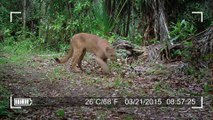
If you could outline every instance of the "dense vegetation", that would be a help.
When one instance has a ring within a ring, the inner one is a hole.
[[[79,1],[69,0],[56,0],[52,1],[32,0],[26,0],[26,5],[21,4],[24,0],[14,0],[4,1],[2,0],[0,10],[1,19],[0,24],[1,32],[6,40],[4,41],[23,41],[22,37],[31,38],[29,39],[35,43],[35,47],[44,47],[49,49],[64,50],[62,43],[68,43],[70,37],[76,33],[85,32],[96,34],[108,38],[111,42],[118,37],[129,40],[140,45],[146,45],[152,43],[156,43],[156,41],[161,41],[170,36],[173,38],[184,40],[186,37],[203,30],[209,26],[212,21],[211,4],[211,0],[200,1],[186,0],[169,1],[165,0],[161,1],[145,0],[122,0],[118,1],[114,0],[113,1],[101,0],[83,0]],[[25,13],[26,19],[22,19],[22,15],[14,15],[13,22],[10,24],[9,17],[10,11],[21,11]],[[204,11],[204,23],[199,22],[199,15],[192,15],[191,11]],[[165,19],[166,24],[160,19]],[[165,24],[167,28],[161,28]],[[168,29],[169,31],[165,30],[163,29]]]
[[[4,74],[12,72],[8,69],[15,64],[15,69],[18,75],[25,72],[34,72],[38,76],[42,75],[38,71],[45,73],[49,81],[47,85],[57,84],[57,79],[72,79],[76,85],[70,86],[73,87],[79,86],[73,79],[84,79],[83,88],[96,83],[98,88],[103,84],[110,92],[113,90],[122,89],[122,94],[133,95],[132,86],[136,85],[136,88],[140,88],[139,84],[133,82],[143,81],[138,74],[131,74],[129,68],[131,69],[140,65],[148,69],[141,72],[142,76],[151,81],[154,79],[158,80],[162,79],[166,80],[170,77],[174,79],[179,77],[175,77],[176,73],[172,76],[172,70],[170,71],[162,64],[152,65],[144,63],[142,59],[131,64],[122,65],[118,63],[111,64],[110,66],[115,72],[112,80],[105,77],[96,75],[90,75],[91,71],[89,70],[79,78],[78,75],[67,73],[64,69],[61,71],[62,67],[53,67],[52,57],[52,53],[66,52],[69,47],[69,41],[72,36],[77,33],[83,32],[95,34],[107,39],[111,43],[121,40],[125,40],[139,47],[162,44],[166,48],[172,45],[180,45],[187,46],[182,49],[171,51],[169,56],[176,58],[180,55],[183,61],[190,62],[194,59],[191,53],[193,41],[189,38],[205,30],[213,25],[213,0],[124,0],[0,0],[0,64],[2,68],[7,68],[6,71],[0,68],[0,79],[7,79],[15,80],[17,76],[13,78]],[[155,95],[161,95],[160,92],[164,95],[183,95],[184,92],[195,95],[206,95],[210,88],[205,80],[209,77],[204,69],[200,69],[199,74],[195,72],[194,65],[187,68],[181,80],[185,78],[185,74],[192,76],[186,78],[189,80],[183,85],[177,80],[171,84],[181,84],[173,91],[173,86],[169,86],[169,83],[159,82],[154,81],[154,87]],[[5,115],[11,118],[16,118],[7,110],[8,104],[6,97],[11,93],[5,85],[11,86],[8,82],[4,83],[0,80],[0,115]],[[192,11],[204,11],[204,22],[200,22],[200,15],[192,14]],[[192,87],[187,85],[194,82],[200,83],[199,85],[193,84],[198,91],[202,91],[201,93],[193,92]],[[23,14],[14,14],[12,23],[10,20],[10,11],[21,11]],[[208,53],[207,58],[206,55],[201,60],[212,59],[212,55]],[[18,71],[18,69],[27,67],[30,66],[29,71]],[[57,114],[64,115],[64,110],[58,109]],[[50,54],[51,58],[47,56],[39,58],[43,54]],[[158,76],[156,78],[148,77],[150,75]],[[91,68],[92,64],[84,63]],[[43,64],[41,61],[49,61]],[[146,95],[146,91],[141,92]],[[62,74],[67,77],[59,76]],[[37,71],[31,71],[31,68]],[[162,78],[168,75],[168,78]],[[203,91],[200,90],[202,85]],[[91,81],[86,80],[91,78]],[[42,80],[36,83],[43,82]],[[149,87],[149,84],[144,83]],[[167,49],[160,49],[162,51]],[[186,88],[183,87],[185,84]]]

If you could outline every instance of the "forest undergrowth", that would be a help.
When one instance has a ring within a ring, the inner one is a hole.
[[[37,118],[38,115],[42,118],[53,118],[60,119],[64,118],[83,119],[96,119],[94,118],[107,119],[115,118],[122,119],[136,119],[148,117],[151,118],[158,118],[163,115],[166,118],[187,118],[192,119],[203,118],[210,119],[212,110],[210,101],[211,97],[208,93],[208,87],[206,84],[210,79],[210,72],[205,69],[188,74],[182,70],[183,61],[169,63],[157,62],[148,62],[143,55],[139,56],[140,59],[132,61],[131,64],[126,63],[124,59],[118,56],[120,60],[114,63],[108,62],[111,69],[111,74],[107,75],[104,75],[99,67],[94,60],[92,54],[87,54],[82,65],[86,72],[78,73],[73,73],[69,66],[70,61],[63,65],[56,64],[53,58],[64,55],[57,52],[49,50],[40,50],[33,48],[33,44],[27,40],[22,42],[2,43],[0,44],[1,48],[0,65],[0,91],[3,98],[0,108],[1,114],[11,118],[23,119],[28,118]],[[205,108],[201,110],[195,110],[185,107],[180,108],[164,107],[133,107],[109,108],[109,109],[102,107],[80,107],[80,108],[64,106],[60,108],[56,107],[48,107],[19,110],[8,110],[8,98],[11,93],[18,96],[39,97],[74,97],[78,96],[97,97],[117,97],[140,96],[168,96],[172,97],[177,96],[204,96],[205,102]]]

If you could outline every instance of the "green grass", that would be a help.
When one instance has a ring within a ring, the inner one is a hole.
[[[59,79],[63,78],[63,76],[68,76],[66,73],[65,69],[64,71],[63,68],[60,66],[55,67],[53,70],[52,70],[46,73],[46,75],[48,79],[51,83],[57,82],[57,80],[61,80]]]
[[[56,111],[56,115],[62,117],[66,116],[65,115],[65,113],[64,109],[59,109]]]
[[[32,67],[38,67],[38,66],[35,61],[29,64],[23,64],[32,59],[33,56],[43,54],[50,54],[54,53],[54,52],[46,50],[41,50],[35,47],[35,43],[30,40],[31,39],[21,40],[17,42],[12,39],[6,37],[4,42],[0,42],[0,64],[3,70],[4,65],[6,64],[10,64],[23,67],[25,65],[29,65]],[[15,111],[11,112],[9,109],[9,98],[12,93],[5,87],[2,80],[4,76],[1,71],[0,76],[0,115],[1,117],[10,118],[14,118],[14,113],[18,112],[19,111]],[[53,71],[53,76],[56,77],[58,77],[59,71],[57,68]],[[23,72],[21,69],[17,69],[15,70],[17,74],[23,74]],[[41,56],[44,57],[46,56]]]
[[[11,116],[11,113],[9,111],[9,98],[10,94],[11,94],[9,90],[8,90],[4,87],[3,86],[5,85],[0,84],[0,116]]]
[[[4,57],[0,57],[0,64],[6,64],[7,63],[7,59]],[[1,53],[0,52],[0,54],[1,54]]]
[[[7,62],[18,63],[22,63],[28,61],[31,56],[36,55],[43,55],[42,57],[49,57],[48,54],[55,54],[55,52],[49,50],[44,48],[38,48],[38,45],[34,42],[32,42],[33,40],[28,39],[16,42],[17,41],[13,41],[13,39],[8,39],[10,38],[6,39],[5,38],[5,42],[0,43],[0,54],[1,52],[0,60],[0,64],[3,64]],[[53,57],[55,56],[50,56]]]
[[[133,116],[131,115],[125,115],[125,116],[124,120],[134,120]]]

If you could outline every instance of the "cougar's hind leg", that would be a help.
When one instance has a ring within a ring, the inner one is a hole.
[[[76,50],[73,52],[72,61],[72,68],[74,72],[79,72],[81,71],[77,68],[77,64],[80,58],[82,51],[83,50]]]
[[[81,70],[84,71],[81,65],[82,65],[82,61],[86,53],[86,49],[83,50],[78,62],[78,65]]]

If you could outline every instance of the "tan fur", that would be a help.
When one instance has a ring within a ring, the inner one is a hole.
[[[114,60],[115,58],[115,52],[113,48],[111,48],[107,40],[105,40],[101,38],[96,35],[94,35],[86,33],[81,33],[74,35],[70,41],[70,49],[68,53],[65,57],[60,60],[57,58],[54,59],[59,63],[64,63],[68,61],[70,57],[72,60],[72,67],[75,73],[80,71],[77,67],[77,63],[81,70],[83,70],[81,64],[83,58],[86,53],[86,51],[93,53],[94,53],[95,57],[95,59],[97,62],[101,67],[105,73],[109,73],[109,69],[106,63],[108,58]]]

